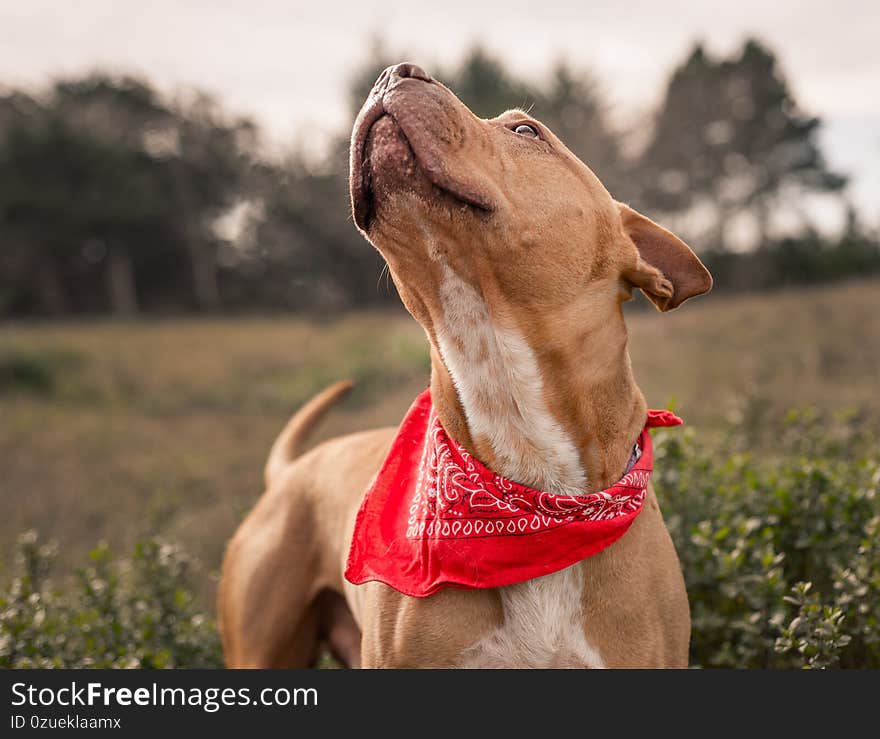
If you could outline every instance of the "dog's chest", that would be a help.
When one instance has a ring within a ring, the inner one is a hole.
[[[463,653],[460,666],[474,668],[603,668],[604,664],[599,651],[588,642],[584,630],[583,597],[584,582],[580,565],[575,565],[557,573],[515,585],[499,589],[503,608],[503,623]]]

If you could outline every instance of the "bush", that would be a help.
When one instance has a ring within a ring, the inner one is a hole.
[[[0,395],[8,393],[29,393],[37,395],[48,395],[54,390],[59,376],[79,367],[82,363],[82,359],[79,355],[66,351],[30,351],[5,348],[0,353]]]
[[[700,255],[713,276],[715,288],[728,292],[750,292],[774,289],[787,286],[824,284],[842,280],[863,277],[880,272],[880,240],[877,235],[866,232],[855,223],[837,239],[829,239],[813,232],[788,237],[772,242],[752,251],[740,252],[708,250]]]
[[[54,546],[41,543],[31,531],[20,538],[15,573],[7,590],[0,594],[0,667],[5,668],[120,668],[219,667],[223,664],[214,620],[200,612],[187,583],[192,562],[177,548],[154,539],[139,542],[130,560],[114,561],[107,546],[100,546],[91,552],[91,565],[80,570],[64,589],[55,587],[49,577],[56,552]]]
[[[880,459],[863,420],[855,417],[831,423],[810,413],[792,413],[775,433],[773,444],[756,438],[751,416],[732,426],[722,441],[699,444],[690,430],[657,433],[655,486],[680,558],[687,583],[692,615],[691,663],[695,666],[747,668],[842,667],[880,667],[880,631],[877,619],[880,612],[880,560],[877,539],[880,516],[877,493],[880,476]],[[772,451],[758,459],[744,448],[767,447]]]
[[[880,457],[875,447],[876,429],[855,414],[832,422],[813,413],[791,413],[780,425],[767,418],[760,403],[750,403],[740,419],[716,437],[687,428],[655,432],[655,488],[680,557],[688,588],[692,617],[691,665],[700,667],[773,668],[880,667],[880,502]],[[0,595],[0,667],[213,667],[222,663],[215,622],[201,611],[188,586],[192,562],[177,548],[152,539],[139,544],[130,560],[114,561],[106,546],[92,551],[92,563],[60,589],[49,578],[54,549],[29,533],[20,540],[17,568],[7,590]]]

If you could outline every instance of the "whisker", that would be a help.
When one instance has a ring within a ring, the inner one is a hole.
[[[376,287],[377,291],[379,290],[380,284],[382,280],[383,274],[386,279],[386,290],[389,290],[388,283],[388,265],[386,261],[383,265],[379,276],[377,280]]]

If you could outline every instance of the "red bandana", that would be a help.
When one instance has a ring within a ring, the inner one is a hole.
[[[358,512],[345,577],[354,584],[378,580],[408,596],[425,597],[445,587],[488,588],[513,584],[561,570],[610,546],[625,533],[641,510],[654,462],[649,427],[681,425],[681,419],[668,411],[650,410],[625,474],[612,488],[585,495],[558,495],[530,488],[493,473],[447,435],[433,409],[428,389],[416,399],[404,419],[385,459]]]

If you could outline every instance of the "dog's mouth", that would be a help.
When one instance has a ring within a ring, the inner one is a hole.
[[[357,226],[365,232],[369,230],[375,215],[375,206],[372,185],[372,174],[370,165],[367,160],[368,144],[372,127],[385,113],[381,97],[375,98],[371,95],[357,118],[351,140],[350,157],[350,190],[354,220]]]
[[[392,112],[386,110],[381,98],[374,98],[367,101],[357,120],[352,138],[350,166],[350,188],[355,224],[367,234],[375,222],[383,201],[402,191],[407,191],[417,195],[428,202],[442,204],[460,209],[470,209],[483,214],[493,209],[485,196],[474,191],[450,177],[442,163],[439,146],[427,144],[427,136],[414,130],[408,137],[405,124],[401,124]]]

